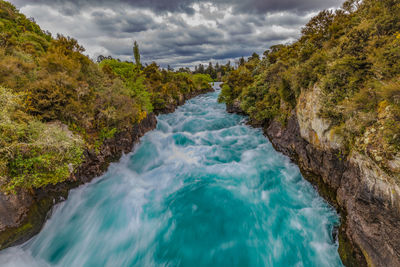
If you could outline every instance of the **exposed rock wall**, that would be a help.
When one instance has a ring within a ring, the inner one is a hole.
[[[398,190],[398,186],[384,181],[387,175],[374,164],[370,159],[357,153],[350,155],[348,159],[342,159],[338,154],[338,150],[323,150],[306,141],[301,137],[299,125],[294,114],[285,128],[275,121],[263,129],[276,149],[287,155],[298,164],[305,178],[315,185],[322,196],[335,206],[342,216],[342,223],[339,233],[340,252],[343,262],[347,266],[400,266],[400,220]]]
[[[399,181],[394,169],[383,170],[382,160],[379,166],[375,157],[371,157],[367,151],[355,146],[349,155],[342,155],[338,150],[343,147],[344,140],[336,134],[334,129],[329,122],[319,117],[318,113],[323,103],[320,90],[316,85],[312,90],[302,92],[297,105],[296,112],[292,119],[291,124],[298,123],[298,127],[288,124],[287,134],[291,134],[298,129],[299,135],[310,147],[310,153],[300,156],[298,160],[300,167],[320,175],[325,183],[329,185],[336,193],[336,201],[340,209],[346,213],[346,233],[350,241],[358,246],[369,265],[382,266],[400,266],[400,192]],[[324,161],[314,163],[311,154],[320,154],[321,150],[323,154]],[[365,137],[359,137],[358,143],[364,142]],[[273,140],[274,138],[267,129],[266,133]],[[330,166],[338,166],[337,170],[330,168]],[[301,150],[295,149],[296,154]],[[330,155],[328,160],[326,155]]]
[[[318,117],[318,112],[321,105],[319,101],[321,99],[319,90],[316,86],[314,89],[301,95],[296,109],[292,113],[286,125],[282,126],[278,121],[267,122],[262,125],[264,132],[277,150],[285,154],[298,164],[304,177],[314,184],[321,195],[333,205],[341,215],[341,225],[339,231],[339,250],[343,263],[347,266],[400,266],[400,189],[396,177],[387,173],[369,157],[357,152],[353,152],[346,156],[341,153],[342,140],[331,128],[330,122]],[[228,106],[227,110],[231,112],[237,112],[238,104],[234,107]]]
[[[69,190],[90,181],[105,172],[110,163],[118,160],[123,154],[131,151],[133,147],[145,133],[154,129],[157,123],[156,117],[154,113],[150,114],[138,124],[134,125],[130,130],[116,134],[113,138],[107,139],[99,149],[97,153],[93,150],[86,150],[84,154],[84,162],[67,181],[30,192],[26,191],[20,191],[15,194],[11,194],[7,195],[0,191],[0,249],[22,243],[27,240],[40,231],[52,207],[57,203],[64,200],[68,197]],[[205,89],[205,90],[193,92],[181,97],[175,104],[168,105],[164,110],[157,111],[159,113],[169,113],[174,111],[178,105],[182,105],[187,100],[200,94],[212,91],[214,89]]]

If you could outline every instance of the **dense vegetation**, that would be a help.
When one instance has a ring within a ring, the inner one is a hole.
[[[202,64],[201,63],[195,66],[193,71],[188,67],[181,67],[176,70],[176,72],[181,73],[203,74],[210,76],[213,81],[221,81],[221,78],[226,75],[231,71],[234,70],[234,66],[231,66],[231,62],[229,60],[227,63],[223,65],[218,62],[213,65],[213,63],[209,62],[208,66],[206,66]],[[102,55],[98,57],[98,62],[108,58]],[[174,71],[174,70],[169,64],[167,67],[168,72],[169,71]]]
[[[384,159],[400,158],[400,9],[400,2],[395,0],[348,0],[336,11],[324,10],[310,20],[302,30],[302,38],[291,44],[273,46],[265,52],[263,59],[252,58],[224,78],[225,83],[219,100],[232,105],[236,103],[254,120],[265,124],[272,120],[279,120],[284,126],[293,109],[298,105],[300,95],[318,86],[322,93],[319,116],[329,121],[337,134],[342,136],[345,152],[355,149],[367,154],[379,163]]]
[[[231,62],[229,61],[224,65],[220,64],[217,62],[214,66],[210,61],[207,67],[200,63],[197,67],[196,65],[193,73],[206,74],[210,76],[214,81],[220,81],[222,76],[224,76],[234,69],[234,66],[231,66]]]
[[[151,112],[159,112],[181,102],[185,96],[209,88],[210,76],[202,74],[177,73],[170,71],[162,70],[154,63],[144,67],[140,62],[139,48],[135,41],[133,57],[135,62],[123,62],[110,58],[104,60],[97,64],[83,54],[84,48],[74,39],[60,35],[54,38],[47,32],[42,31],[36,23],[19,12],[8,2],[0,1],[0,161],[0,187],[6,191],[14,191],[23,188],[32,189],[66,180],[81,162],[84,149],[98,149],[106,138],[111,138],[115,133],[127,130],[147,116]]]

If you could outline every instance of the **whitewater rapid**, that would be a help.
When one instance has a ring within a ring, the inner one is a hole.
[[[41,232],[25,244],[0,251],[0,266],[148,266],[342,266],[337,250],[338,246],[332,236],[332,228],[339,223],[339,218],[335,211],[320,197],[309,183],[303,179],[297,167],[286,157],[276,152],[260,130],[246,126],[244,117],[226,112],[225,105],[217,103],[218,91],[194,98],[171,114],[158,116],[157,128],[145,135],[131,153],[122,157],[120,161],[111,165],[106,173],[92,182],[71,191],[68,200],[56,206]]]

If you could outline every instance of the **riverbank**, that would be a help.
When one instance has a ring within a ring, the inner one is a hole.
[[[157,123],[156,115],[151,113],[139,123],[133,126],[132,130],[122,132],[117,134],[112,138],[106,139],[97,152],[93,150],[85,150],[84,155],[84,160],[82,164],[67,181],[54,185],[32,191],[20,190],[15,194],[5,194],[0,191],[0,249],[2,249],[25,242],[40,231],[45,221],[50,215],[51,210],[54,205],[66,199],[70,190],[90,181],[94,178],[104,173],[107,169],[110,163],[119,160],[123,153],[129,153],[133,147],[145,133],[154,129]],[[198,95],[213,91],[213,88],[205,90],[192,92],[179,99],[176,103],[168,105],[166,108],[158,111],[159,114],[174,112],[177,106],[183,105],[185,101]]]
[[[313,139],[319,141],[317,134],[299,123],[299,117],[301,120],[301,109],[298,107],[297,114],[294,109],[285,127],[277,121],[270,121],[262,124],[252,121],[248,122],[255,127],[261,127],[265,135],[269,138],[275,149],[290,157],[299,167],[304,177],[316,187],[320,195],[326,199],[341,214],[341,223],[338,234],[339,252],[343,262],[347,266],[400,266],[399,248],[400,233],[399,228],[400,217],[398,199],[398,187],[387,174],[368,158],[355,152],[347,157],[342,157],[338,150],[325,148],[312,140],[308,140],[303,136],[314,133],[317,137]],[[227,112],[244,114],[238,103],[227,106]],[[308,121],[309,126],[313,123]]]

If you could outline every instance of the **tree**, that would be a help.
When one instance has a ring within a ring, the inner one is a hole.
[[[225,66],[226,66],[226,70],[228,73],[231,69],[231,62],[229,59],[228,61]]]
[[[241,57],[239,60],[239,66],[243,66],[245,64],[245,60],[244,57]]]
[[[254,60],[259,61],[260,60],[260,56],[256,53],[254,52],[251,57],[248,58],[248,61],[250,61]]]
[[[336,15],[330,10],[323,10],[317,15],[312,18],[301,31],[303,36],[301,37],[304,41],[308,40],[320,49],[322,47],[322,43],[330,38],[330,34],[329,27],[332,23]]]
[[[141,67],[140,57],[139,46],[135,40],[134,43],[133,51],[136,65]]]
[[[113,59],[112,56],[108,56],[100,55],[97,57],[97,63],[99,63],[103,61],[104,60],[109,59]]]
[[[348,11],[346,12],[351,13],[358,9],[359,5],[360,7],[360,2],[362,1],[358,0],[346,0],[348,1],[344,2],[342,6],[343,10]]]
[[[212,62],[209,62],[209,64],[206,70],[205,69],[205,74],[206,74],[210,75],[212,79],[216,79],[216,72],[212,64]]]
[[[204,74],[205,73],[205,69],[203,64],[199,64],[198,69],[198,73]]]

